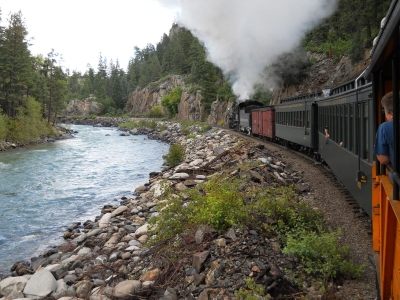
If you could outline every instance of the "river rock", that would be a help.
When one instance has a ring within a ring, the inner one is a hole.
[[[135,233],[135,237],[138,238],[142,236],[143,235],[148,235],[148,231],[149,223],[148,225],[147,223],[143,225],[137,229]]]
[[[170,177],[167,179],[172,180],[184,180],[189,178],[190,177],[189,174],[185,173],[176,173],[174,174]]]
[[[124,206],[119,206],[118,208],[114,210],[111,214],[111,218],[112,218],[121,214],[128,210],[128,207]]]
[[[23,293],[29,298],[36,299],[34,298],[45,297],[49,295],[56,290],[57,286],[56,280],[50,271],[45,269],[41,269],[34,274],[29,280],[24,288]]]
[[[6,298],[12,293],[18,292],[22,292],[27,284],[28,280],[26,277],[22,276],[17,276],[19,277],[10,277],[6,278],[0,282],[0,296],[4,296]]]
[[[99,221],[99,225],[100,229],[102,229],[108,227],[110,222],[111,217],[111,213],[107,213],[103,215],[103,216]]]
[[[135,294],[141,287],[141,282],[137,280],[127,280],[121,282],[115,287],[115,291],[114,295],[116,298],[125,299],[132,299]]]

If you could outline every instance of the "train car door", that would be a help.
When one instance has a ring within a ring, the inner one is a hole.
[[[260,127],[261,117],[261,112],[258,110],[253,111],[251,112],[252,116],[252,133],[257,135],[261,134],[261,132],[262,128]]]
[[[272,139],[275,137],[275,116],[274,112],[275,112],[274,108],[267,108],[266,110],[262,111],[262,127],[263,136]]]

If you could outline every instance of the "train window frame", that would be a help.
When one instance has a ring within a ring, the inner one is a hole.
[[[346,103],[344,106],[343,104],[344,112],[344,118],[343,122],[344,130],[343,129],[344,137],[343,135],[344,147],[346,149],[348,149],[348,144],[349,146],[348,139],[348,135],[349,137],[348,130],[348,106]]]
[[[365,100],[363,103],[363,128],[364,128],[363,132],[364,138],[363,137],[364,145],[363,149],[364,159],[367,160],[369,159],[369,137],[370,139],[369,134],[370,130],[369,129],[369,114],[368,109],[369,109],[367,100],[366,102]]]
[[[354,153],[354,126],[354,107],[353,103],[349,103],[348,105],[349,119],[348,117],[349,125],[348,129],[349,131],[349,141],[348,139],[349,146],[348,150]]]

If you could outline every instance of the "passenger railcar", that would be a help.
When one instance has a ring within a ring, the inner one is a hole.
[[[316,121],[318,127],[316,140],[318,141],[317,151],[319,156],[327,163],[335,175],[339,180],[353,196],[366,213],[371,217],[371,185],[372,181],[371,170],[373,158],[373,144],[374,146],[373,129],[369,118],[373,115],[372,90],[371,84],[362,77],[353,80],[331,89],[329,97],[321,98],[316,102],[318,109]]]
[[[299,148],[300,151],[304,150],[312,154],[316,153],[317,145],[317,128],[316,126],[317,106],[315,102],[321,94],[312,94],[310,95],[292,98],[282,100],[281,103],[275,106],[275,111],[276,115],[275,118],[276,122],[275,126],[276,130],[276,139],[277,141],[290,146]]]

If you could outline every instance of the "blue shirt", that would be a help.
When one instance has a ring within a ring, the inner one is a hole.
[[[374,148],[374,154],[389,156],[390,162],[393,166],[394,160],[394,154],[393,131],[393,121],[391,120],[392,121],[385,122],[380,125],[378,129],[376,134],[376,138]]]

